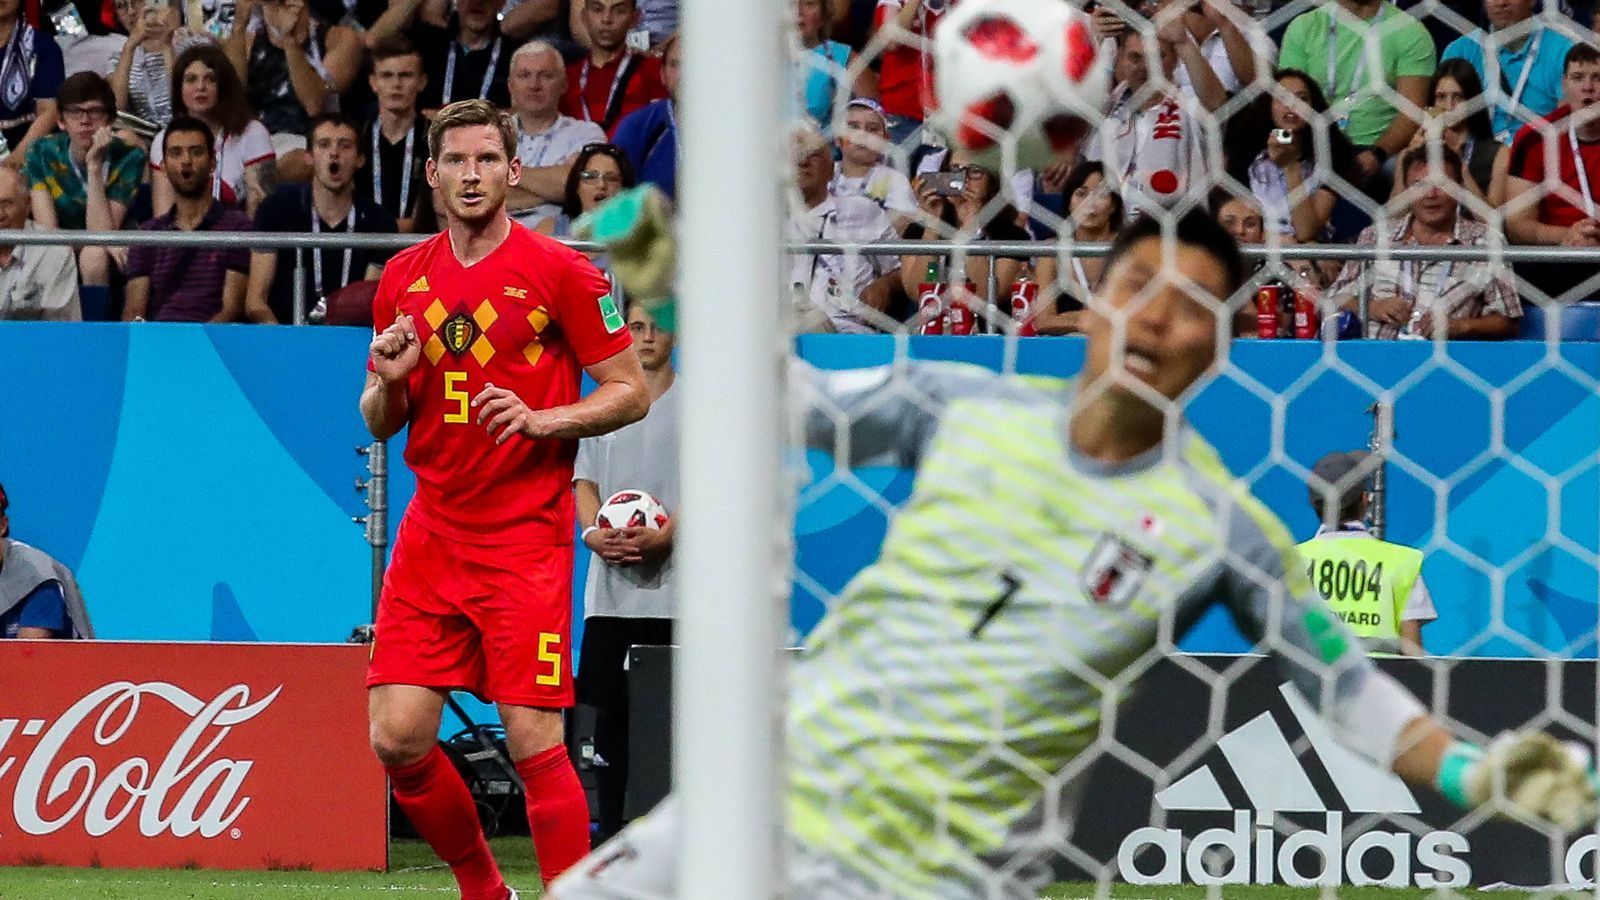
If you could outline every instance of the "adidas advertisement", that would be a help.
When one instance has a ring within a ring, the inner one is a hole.
[[[1252,657],[1185,657],[1180,664],[1164,660],[1147,676],[1141,696],[1118,719],[1116,736],[1128,749],[1163,768],[1171,782],[1159,790],[1114,755],[1103,756],[1090,771],[1073,843],[1110,868],[1118,879],[1135,884],[1378,886],[1431,889],[1494,885],[1593,885],[1597,844],[1594,836],[1559,836],[1511,822],[1466,817],[1429,792],[1412,790],[1398,778],[1339,744],[1305,699],[1282,679],[1272,662]],[[1379,664],[1422,697],[1445,696],[1451,719],[1487,735],[1532,721],[1541,714],[1586,728],[1595,720],[1594,663],[1487,660],[1424,661],[1393,659]],[[1234,674],[1220,731],[1207,728],[1216,702],[1207,673],[1225,668]],[[1560,737],[1577,740],[1577,735],[1549,726]]]

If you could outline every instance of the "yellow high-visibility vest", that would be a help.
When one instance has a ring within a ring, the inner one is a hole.
[[[1372,538],[1353,538],[1331,533],[1313,538],[1298,545],[1311,584],[1352,632],[1369,641],[1397,642],[1407,601],[1421,573],[1423,553],[1417,549]]]

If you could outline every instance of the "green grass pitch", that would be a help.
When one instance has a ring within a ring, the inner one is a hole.
[[[396,841],[391,848],[393,872],[328,874],[299,871],[233,871],[70,869],[38,867],[0,868],[0,900],[280,900],[354,900],[383,897],[392,900],[456,897],[452,878],[419,841]],[[1270,886],[1266,887],[1227,887],[1220,895],[1228,900],[1299,900],[1335,896],[1344,900],[1417,900],[1447,897],[1499,898],[1529,895],[1462,893],[1344,887],[1335,894]],[[493,839],[493,849],[510,883],[528,900],[539,896],[537,872],[529,840],[515,837]],[[1204,888],[1118,886],[1112,895],[1119,900],[1201,900],[1207,896]],[[1060,884],[1048,890],[1042,898],[1057,900],[1095,897],[1093,885]]]

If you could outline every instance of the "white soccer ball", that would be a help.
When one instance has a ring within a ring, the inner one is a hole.
[[[669,517],[663,505],[649,493],[639,490],[629,489],[616,492],[607,499],[600,509],[594,524],[601,528],[643,528],[658,530],[667,524]]]
[[[933,42],[934,80],[939,109],[930,118],[952,145],[968,151],[976,163],[999,171],[1006,162],[1020,168],[1046,168],[1070,151],[1102,116],[1109,92],[1111,54],[1100,54],[1088,15],[1064,0],[962,0],[936,27]],[[1015,157],[1007,158],[1005,146],[1015,145]]]

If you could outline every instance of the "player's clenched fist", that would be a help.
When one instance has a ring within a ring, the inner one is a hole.
[[[399,315],[391,325],[374,336],[369,349],[376,373],[385,383],[393,383],[405,379],[417,365],[421,355],[421,344],[417,337],[413,318],[408,315]]]
[[[516,433],[532,438],[544,437],[543,433],[537,428],[537,415],[513,392],[490,383],[470,403],[477,412],[476,423],[486,426],[487,433],[495,437],[497,445],[503,443]]]

